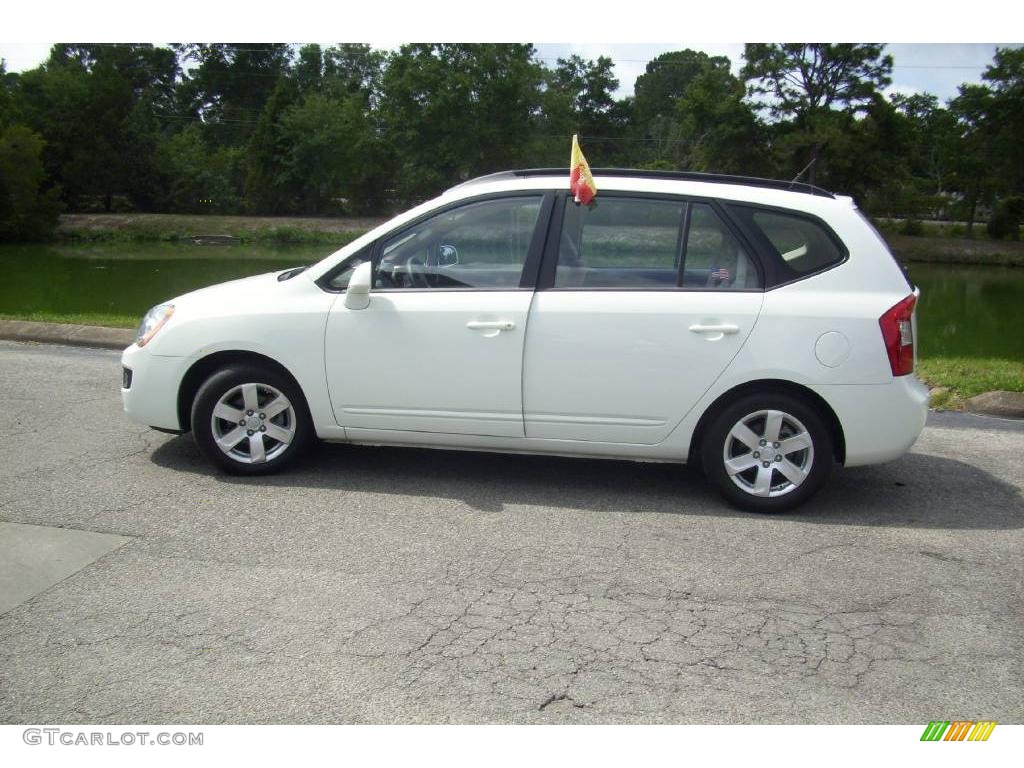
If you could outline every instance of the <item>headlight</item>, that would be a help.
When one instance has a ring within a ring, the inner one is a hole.
[[[170,318],[173,314],[174,310],[174,306],[170,304],[162,304],[154,307],[147,312],[143,318],[138,329],[137,340],[137,346],[142,347],[148,343]]]

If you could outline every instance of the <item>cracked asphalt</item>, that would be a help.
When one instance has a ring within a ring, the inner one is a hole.
[[[1022,555],[1024,548],[1024,424],[937,412],[911,454],[889,465],[838,471],[827,489],[799,514],[764,518],[729,509],[692,471],[678,466],[423,450],[324,445],[288,474],[253,481],[219,475],[201,461],[189,437],[168,436],[128,423],[120,410],[118,354],[112,352],[0,342],[0,468],[0,520],[123,535],[131,541],[0,616],[0,722],[247,723],[479,722],[924,723],[938,718],[1024,722]]]

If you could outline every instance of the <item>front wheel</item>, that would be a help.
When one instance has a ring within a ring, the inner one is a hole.
[[[724,408],[714,419],[704,437],[701,453],[705,473],[727,500],[744,510],[767,513],[788,511],[803,503],[817,492],[827,480],[834,465],[832,437],[818,411],[803,400],[783,393],[766,393],[746,396]]]
[[[242,475],[258,475],[269,474],[280,470],[307,447],[312,437],[312,425],[301,391],[286,377],[268,368],[249,364],[239,364],[223,368],[211,375],[198,391],[192,407],[191,424],[195,443],[206,457],[230,473]]]

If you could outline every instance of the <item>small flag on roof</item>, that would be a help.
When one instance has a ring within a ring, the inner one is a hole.
[[[574,196],[575,202],[585,205],[589,204],[596,195],[597,189],[588,164],[579,146],[578,136],[573,134],[570,167],[570,191]]]

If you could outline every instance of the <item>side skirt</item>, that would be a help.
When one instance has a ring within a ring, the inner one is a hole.
[[[344,436],[321,436],[326,442],[344,442],[364,445],[427,448],[535,455],[551,455],[582,458],[602,458],[661,463],[685,463],[685,458],[673,453],[668,446],[594,442],[532,438],[511,438],[488,436],[391,430],[377,430],[347,427]]]

